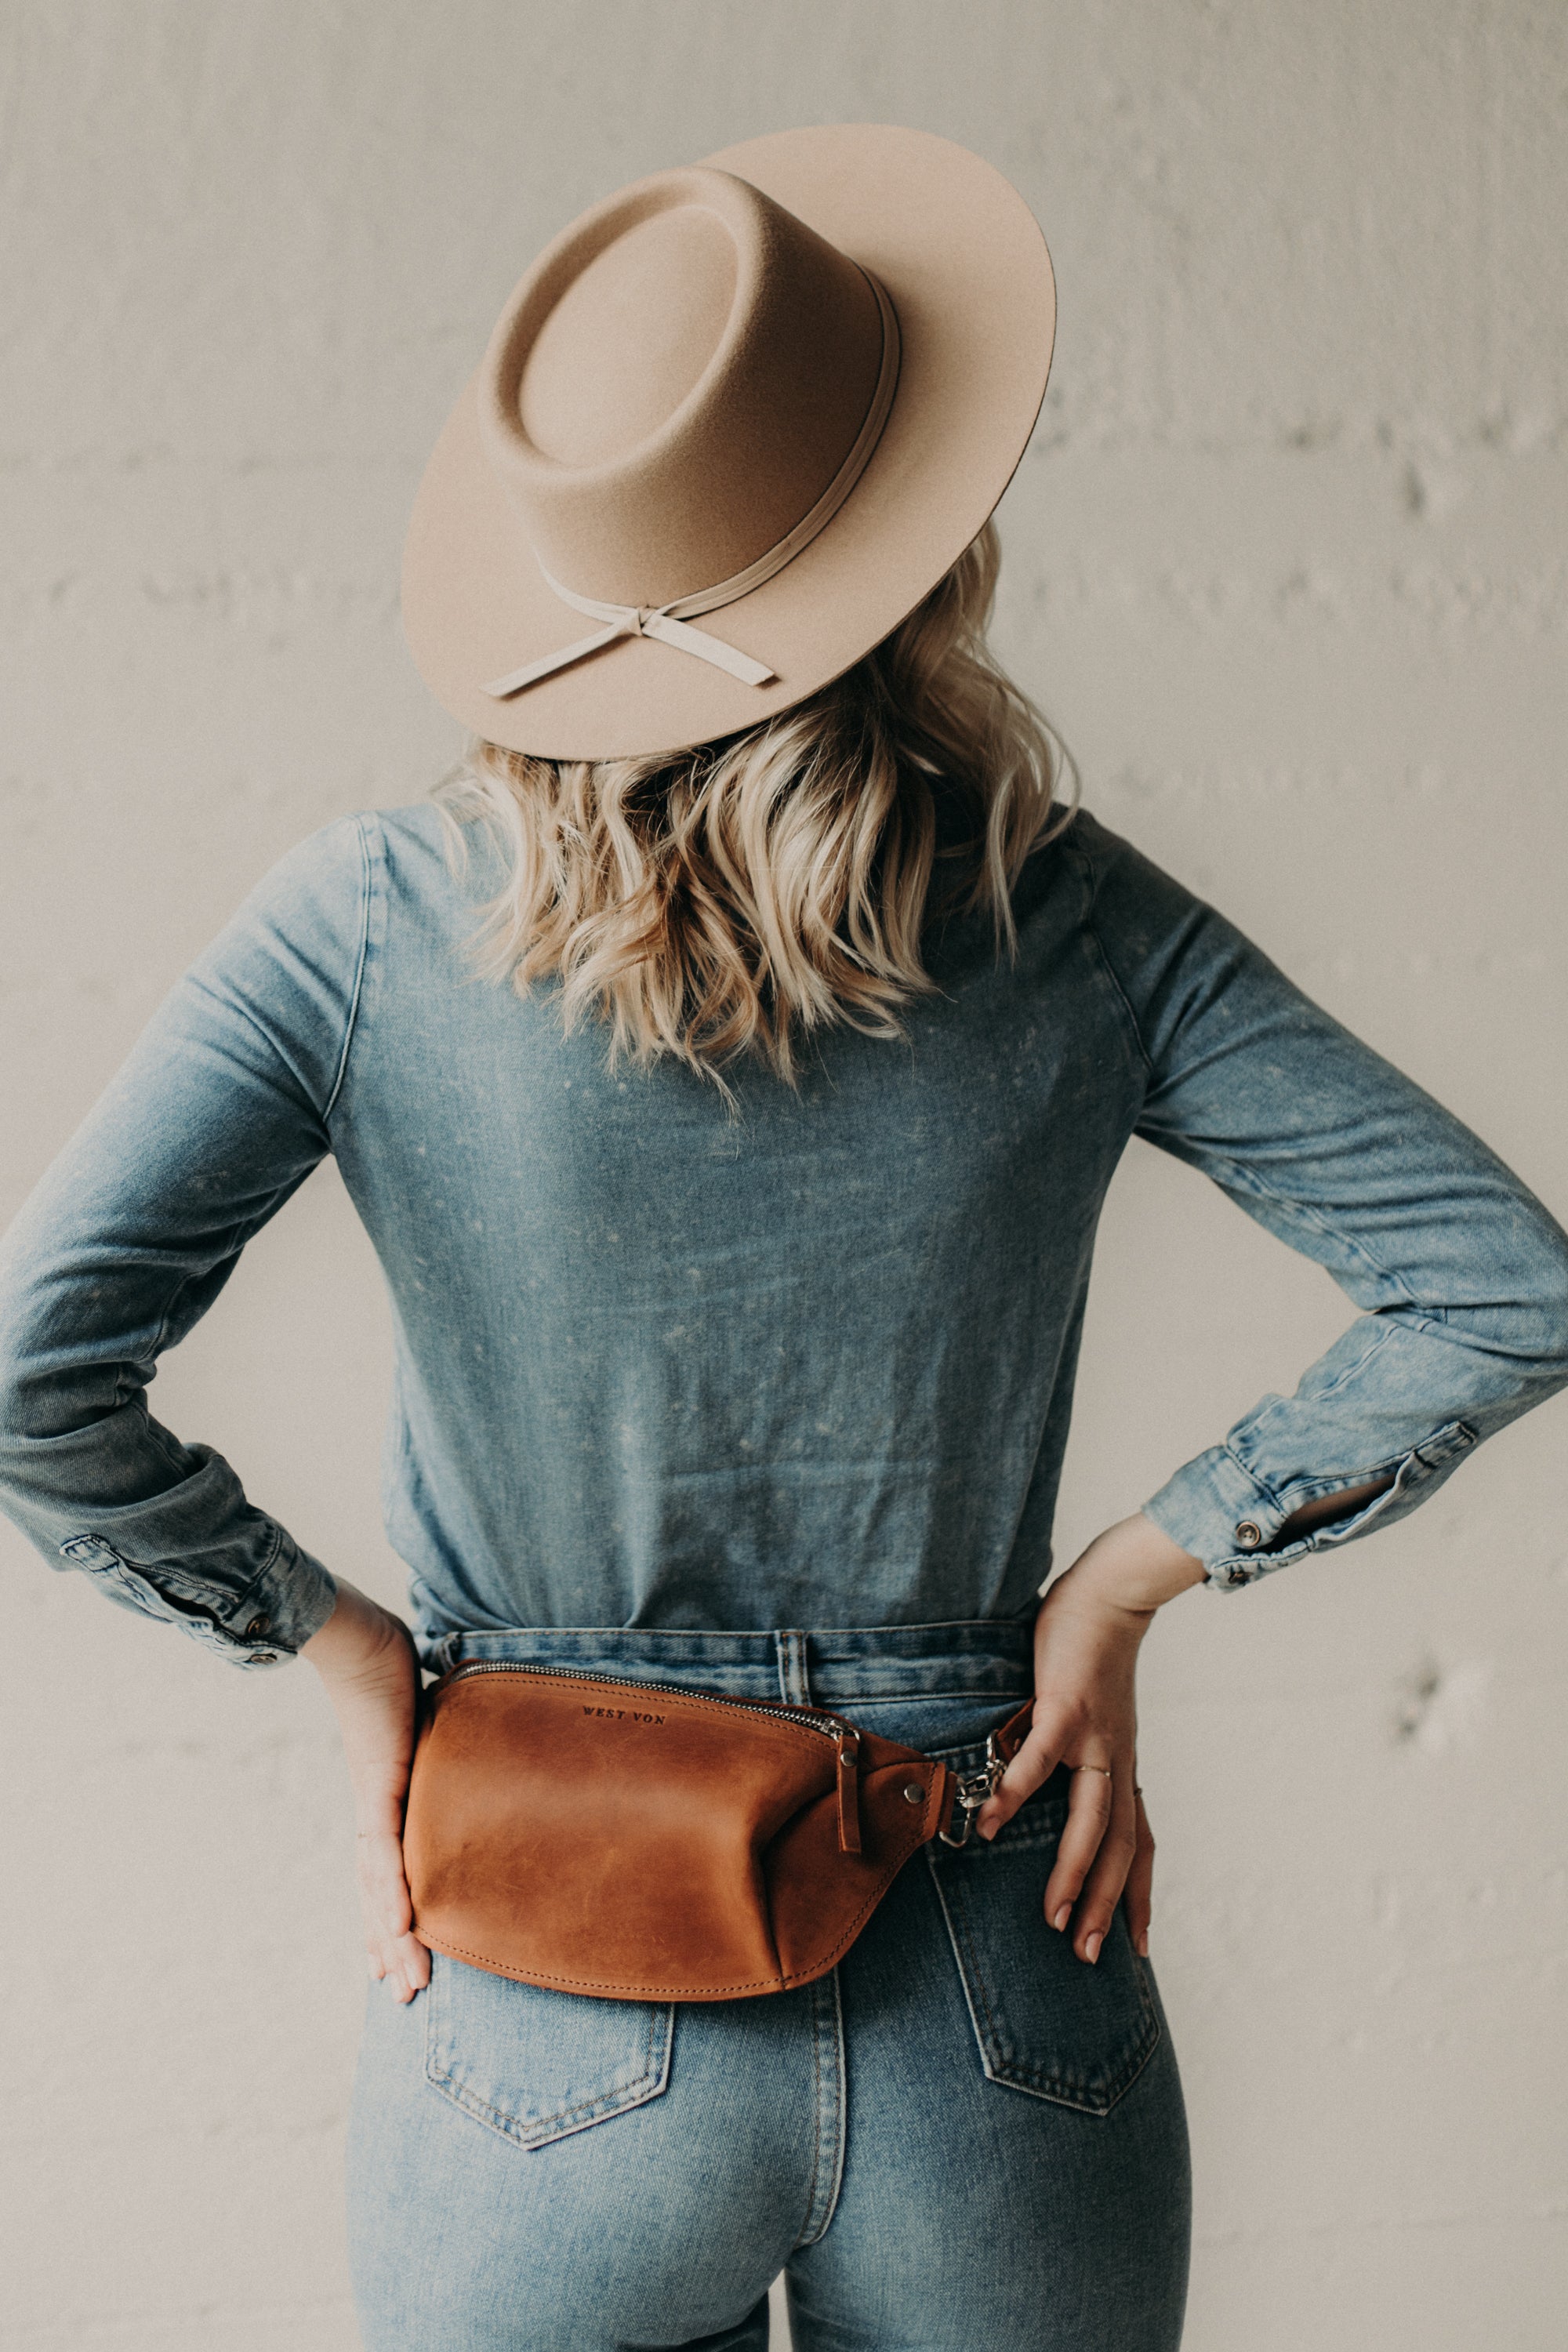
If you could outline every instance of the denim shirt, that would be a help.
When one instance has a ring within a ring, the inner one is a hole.
[[[797,1091],[752,1064],[735,1076],[736,1105],[679,1065],[610,1067],[599,1023],[563,1035],[552,993],[474,981],[463,952],[501,867],[482,832],[454,874],[437,811],[426,803],[335,822],[285,856],[165,1001],[106,1093],[24,1206],[0,1252],[0,1502],[47,1558],[242,1665],[276,1663],[325,1622],[334,1584],[210,1448],[163,1429],[146,1407],[155,1362],[215,1302],[246,1243],[331,1152],[378,1254],[393,1302],[396,1374],[383,1463],[387,1535],[413,1572],[412,1613],[426,1651],[456,1630],[567,1625],[722,1629],[935,1622],[1027,1613],[1046,1574],[1097,1219],[1114,1168],[1134,1133],[1205,1172],[1261,1224],[1327,1268],[1362,1313],[1287,1398],[1268,1394],[1143,1506],[1223,1591],[1405,1516],[1487,1435],[1568,1381],[1568,1239],[1521,1182],[1465,1127],[1308,1000],[1237,929],[1086,814],[1029,859],[1015,893],[1019,954],[998,959],[988,918],[932,922],[925,946],[937,992],[912,1006],[901,1045],[837,1028],[813,1045]],[[1273,1539],[1299,1505],[1390,1475],[1381,1497],[1282,1546]]]

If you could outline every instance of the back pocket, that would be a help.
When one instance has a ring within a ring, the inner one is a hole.
[[[959,1851],[935,1843],[928,1851],[986,2074],[994,2082],[1083,2112],[1105,2116],[1131,2085],[1160,2042],[1161,2025],[1149,1970],[1134,1951],[1120,1904],[1097,1964],[1083,1962],[1044,1916],[1044,1895],[1066,1817],[1065,1799],[1028,1801],[991,1843],[976,1839]]]
[[[433,1952],[426,2032],[426,2074],[435,2089],[485,2126],[527,2148],[539,2147],[653,2099],[668,2085],[673,2032],[673,2005],[598,1999],[531,1987]]]

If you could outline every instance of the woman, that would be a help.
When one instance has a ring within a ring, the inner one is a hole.
[[[1404,1517],[1489,1433],[1568,1381],[1568,1239],[1479,1140],[1310,1003],[1226,922],[1054,793],[1047,739],[984,646],[998,555],[991,518],[1044,396],[1054,312],[1046,250],[1017,196],[977,159],[920,133],[844,126],[766,139],[611,197],[564,233],[521,281],[433,457],[410,530],[404,610],[419,667],[476,746],[438,804],[345,819],[285,858],[178,988],[11,1233],[4,1280],[5,1505],[47,1555],[247,1668],[309,1657],[339,1714],[355,1792],[372,1989],[350,2147],[353,2258],[368,2352],[765,2341],[768,2283],[786,2270],[797,2345],[1159,2352],[1179,2341],[1187,2258],[1187,2158],[1177,2070],[1147,1958],[1152,1846],[1136,1779],[1134,1667],[1154,1610],[1200,1580],[1221,1591]],[[765,1998],[659,2002],[560,1992],[431,1950],[415,1931],[402,1842],[419,1677],[422,1665],[526,1664],[837,1715],[967,1773],[1032,1693],[1027,1737],[961,1845],[934,1840],[903,1868],[835,1969]],[[1089,1547],[1040,1601],[1098,1208],[1133,1132],[1205,1170],[1258,1220],[1329,1268],[1363,1313],[1289,1399],[1270,1397]],[[300,1550],[216,1455],[148,1419],[153,1363],[211,1304],[248,1238],[330,1150],[379,1252],[394,1301],[398,1376],[385,1456],[388,1532],[411,1569],[414,1633]]]

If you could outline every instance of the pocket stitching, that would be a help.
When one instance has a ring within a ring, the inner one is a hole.
[[[491,2105],[444,2064],[437,2044],[443,2027],[451,2034],[447,2001],[435,2000],[436,1985],[431,1984],[426,2021],[425,2074],[430,2087],[480,2124],[527,2150],[542,2147],[647,2102],[663,2092],[668,2082],[674,2020],[673,2003],[647,2003],[642,2072],[615,2090],[538,2115],[532,2122]]]
[[[1144,2029],[1119,2073],[1109,2077],[1103,2094],[1076,2086],[1058,2071],[1054,2074],[1002,2058],[1001,2034],[972,1927],[967,1898],[956,1878],[951,1890],[944,1886],[935,1854],[927,1855],[973,2028],[983,2069],[989,2081],[1079,2112],[1104,2117],[1113,2109],[1144,2069],[1163,2039],[1160,2019],[1149,1996],[1145,1969],[1135,1950],[1131,1957]],[[977,1999],[985,2019],[984,2027],[976,2008]]]

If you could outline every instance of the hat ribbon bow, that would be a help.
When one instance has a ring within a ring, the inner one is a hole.
[[[563,602],[587,616],[605,623],[603,628],[486,685],[483,691],[498,698],[507,698],[548,676],[593,655],[622,637],[649,637],[701,659],[751,686],[763,686],[775,676],[771,667],[710,635],[695,628],[679,615],[685,608],[709,609],[702,597],[679,598],[657,607],[619,604],[588,598],[564,586],[541,565],[541,570],[549,586]]]
[[[807,513],[787,534],[744,570],[715,586],[650,606],[616,604],[585,597],[556,580],[541,562],[540,570],[550,589],[566,605],[605,625],[597,631],[488,683],[481,691],[503,699],[626,637],[647,637],[700,659],[752,687],[766,685],[777,675],[768,665],[689,625],[690,618],[736,602],[769,581],[819,535],[854,489],[879,440],[892,404],[900,371],[900,340],[897,313],[881,281],[860,265],[877,299],[882,328],[880,364],[870,403],[857,438],[829,484]]]

